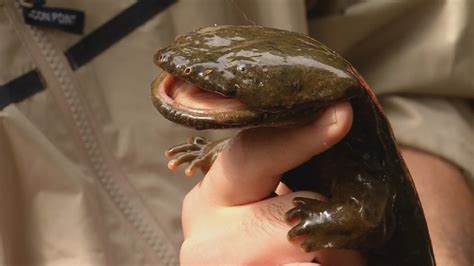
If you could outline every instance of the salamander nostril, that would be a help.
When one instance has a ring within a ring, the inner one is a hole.
[[[166,62],[166,56],[162,54],[158,57],[160,58],[158,59],[160,63],[162,63]]]

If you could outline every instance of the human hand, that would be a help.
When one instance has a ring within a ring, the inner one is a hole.
[[[228,148],[221,153],[205,176],[186,196],[183,203],[183,213],[182,218],[184,237],[180,255],[181,264],[239,264],[278,265],[287,263],[316,261],[325,265],[349,265],[349,262],[358,265],[363,264],[363,258],[358,252],[345,250],[324,250],[308,253],[301,250],[299,246],[301,240],[288,242],[286,235],[291,226],[284,219],[285,212],[293,207],[292,201],[293,197],[306,197],[322,199],[320,195],[312,192],[292,192],[280,182],[281,175],[288,170],[300,165],[315,155],[323,152],[343,138],[350,128],[352,121],[352,110],[349,103],[338,103],[322,112],[314,122],[299,128],[257,128],[243,131],[230,141]],[[280,196],[268,198],[274,191]]]

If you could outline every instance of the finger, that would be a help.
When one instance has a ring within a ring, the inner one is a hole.
[[[202,215],[183,216],[183,226],[188,228],[185,232],[185,240],[181,249],[181,261],[184,265],[188,263],[203,264],[210,263],[225,264],[279,265],[296,261],[305,262],[315,261],[324,265],[359,265],[364,262],[361,254],[357,251],[326,249],[310,252],[304,252],[301,246],[305,236],[301,236],[289,242],[287,235],[289,230],[300,221],[295,221],[291,224],[287,223],[284,217],[286,211],[294,207],[293,198],[298,197],[311,198],[317,200],[323,197],[315,192],[301,191],[241,206],[212,208],[205,210],[197,210]],[[185,203],[184,209],[189,208],[189,204],[195,201],[191,200]],[[222,257],[223,252],[226,256]]]
[[[272,265],[296,261],[313,261],[316,252],[305,253],[300,246],[303,239],[297,239],[291,242],[287,238],[287,233],[292,226],[285,221],[284,213],[293,207],[292,198],[301,197],[318,198],[317,193],[301,191],[268,199],[247,205],[230,207],[220,207],[207,210],[205,214],[191,216],[186,216],[183,220],[183,226],[186,227],[185,240],[181,250],[182,260],[197,263],[217,263],[224,264],[228,263],[237,264]],[[228,255],[222,259],[222,252]],[[184,209],[191,207],[185,203]],[[214,249],[217,244],[220,249]],[[187,203],[192,204],[193,200]]]
[[[326,150],[343,138],[350,128],[352,121],[352,110],[349,103],[338,103],[324,110],[315,121],[302,127],[296,128],[257,128],[243,131],[230,141],[229,146],[217,159],[203,180],[201,188],[208,200],[219,205],[230,206],[251,203],[265,198],[273,192],[278,184],[282,173],[299,165],[313,156]]]

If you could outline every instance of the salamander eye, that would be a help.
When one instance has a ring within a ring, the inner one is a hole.
[[[184,74],[186,74],[186,75],[191,73],[192,70],[191,67],[187,67],[186,69],[185,67]]]
[[[246,65],[242,64],[237,66],[237,70],[243,73],[247,72],[245,71],[247,70]]]

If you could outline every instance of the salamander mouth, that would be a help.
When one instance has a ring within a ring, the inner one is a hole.
[[[234,98],[227,97],[217,93],[202,89],[195,85],[171,75],[167,75],[163,80],[161,86],[165,97],[169,97],[171,102],[176,108],[183,109],[183,111],[194,112],[198,111],[205,112],[230,112],[248,109],[246,105],[240,101]]]
[[[241,128],[269,126],[291,126],[305,123],[313,119],[317,111],[324,106],[311,106],[307,108],[299,108],[285,109],[281,111],[266,111],[253,108],[234,98],[227,97],[215,92],[209,91],[187,82],[169,73],[164,71],[152,82],[152,99],[153,103],[160,113],[167,119],[179,124],[200,130],[207,129],[232,128]]]
[[[203,89],[195,85],[181,79],[173,75],[163,71],[153,82],[152,87],[152,99],[155,106],[165,117],[174,122],[199,129],[240,127],[249,123],[261,116],[260,112],[253,110],[237,99],[224,96],[220,94]]]

